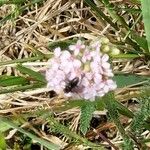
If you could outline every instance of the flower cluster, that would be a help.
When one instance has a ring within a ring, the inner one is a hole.
[[[52,89],[58,93],[60,93],[64,92],[66,96],[74,97],[78,98],[82,98],[90,100],[95,100],[95,97],[98,96],[102,97],[103,96],[110,91],[115,89],[116,87],[116,83],[111,79],[113,75],[110,63],[108,62],[109,58],[110,57],[106,54],[101,53],[100,50],[101,44],[99,40],[89,43],[89,47],[84,41],[78,40],[76,44],[72,45],[69,46],[68,50],[61,51],[59,47],[54,50],[54,57],[49,60],[50,67],[49,68],[46,72],[46,78],[48,82],[47,87],[51,88]],[[67,93],[64,89],[68,88]]]

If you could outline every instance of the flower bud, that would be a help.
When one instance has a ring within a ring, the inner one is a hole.
[[[85,72],[89,72],[91,68],[90,67],[90,62],[86,62],[84,65],[84,70]]]
[[[109,53],[110,51],[110,47],[107,45],[102,45],[101,47],[101,51],[105,53]]]
[[[120,50],[117,48],[113,47],[111,50],[111,53],[109,54],[114,55],[119,55],[120,54]]]
[[[109,43],[109,39],[107,37],[103,37],[99,40],[101,40],[101,44],[108,44]]]

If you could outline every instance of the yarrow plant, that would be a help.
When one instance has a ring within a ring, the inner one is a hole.
[[[94,101],[96,96],[102,97],[103,96],[110,91],[115,89],[117,87],[115,82],[111,79],[113,77],[113,73],[109,62],[109,57],[107,54],[103,54],[100,50],[101,45],[101,41],[100,40],[96,40],[89,43],[89,45],[84,41],[78,40],[77,43],[68,47],[68,50],[61,51],[61,48],[59,47],[54,50],[54,56],[53,58],[49,60],[50,67],[49,68],[46,72],[46,78],[48,82],[47,87],[52,89],[59,94],[63,92],[66,96],[76,98],[81,98],[93,101],[93,99]],[[68,85],[70,86],[70,90],[69,92],[65,92],[65,90],[64,90]],[[76,79],[78,79],[78,83],[77,81],[75,86],[72,82]]]

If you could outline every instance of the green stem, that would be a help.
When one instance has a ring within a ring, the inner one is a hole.
[[[4,89],[0,90],[0,94],[9,93],[17,91],[22,91],[30,89],[39,88],[40,88],[46,84],[40,83],[36,83],[34,84],[29,85],[14,87],[16,88]]]
[[[119,59],[132,59],[142,57],[144,57],[144,55],[130,54],[119,54],[117,55],[111,55],[112,58]]]
[[[130,33],[133,33],[131,32],[132,30],[138,22],[142,16],[142,13],[140,13],[140,14],[134,23],[130,29],[129,27],[129,30],[126,35],[125,34],[124,40],[128,37]]]
[[[36,57],[25,58],[21,59],[17,59],[8,61],[0,62],[0,66],[2,66],[15,63],[21,63],[25,62],[30,61],[40,60],[43,59],[43,56],[34,56]]]

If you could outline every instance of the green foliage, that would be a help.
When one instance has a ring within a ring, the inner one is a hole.
[[[118,88],[124,88],[122,87],[128,86],[139,83],[145,81],[144,85],[145,84],[147,80],[147,84],[149,79],[150,79],[150,77],[136,76],[138,75],[130,74],[116,74],[113,79],[115,80]]]
[[[116,123],[117,123],[118,126],[119,119],[119,115],[117,109],[115,109],[116,107],[115,106],[115,102],[114,104],[115,99],[114,94],[110,92],[111,93],[106,94],[103,99],[104,99],[105,106],[108,111],[109,114],[112,120]]]
[[[10,129],[11,128],[8,124],[4,122],[0,122],[0,133],[2,133]]]
[[[148,45],[147,41],[145,37],[141,37],[134,33],[131,34],[133,35],[131,35],[134,40],[142,47],[145,52],[148,51]]]
[[[0,150],[6,150],[6,143],[4,135],[1,133],[0,134]]]
[[[123,138],[123,139],[128,138],[128,137],[125,132],[124,128],[121,123],[119,119],[119,114],[117,108],[116,110],[115,101],[114,93],[110,92],[104,96],[104,98],[105,106],[108,111],[110,117],[115,124],[121,134]]]
[[[36,141],[47,148],[51,150],[53,149],[54,150],[59,150],[60,149],[59,146],[49,142],[41,138],[40,138],[33,134],[19,127],[12,121],[5,118],[0,117],[0,123],[3,122],[10,126],[11,128],[16,129],[23,134],[31,138],[31,139]]]
[[[66,40],[68,41],[62,41],[50,42],[48,46],[50,50],[53,50],[58,47],[61,47],[62,50],[66,49],[67,47],[68,49],[68,46],[75,43],[77,41],[70,40]]]
[[[83,143],[81,144],[94,148],[98,150],[103,150],[103,147],[100,145],[95,144],[87,140],[87,139],[80,136],[74,132],[69,129],[69,128],[65,126],[60,123],[55,119],[54,118],[52,115],[45,114],[43,117],[46,119],[48,124],[51,129],[52,127],[52,130],[58,133],[61,133],[62,134],[71,140],[75,140],[73,141],[79,144],[79,143]],[[47,117],[48,116],[50,117]]]
[[[115,107],[119,113],[126,116],[130,118],[133,118],[134,116],[133,112],[131,111],[126,107],[118,101],[116,100],[114,100],[114,103]]]
[[[32,61],[39,60],[43,59],[43,56],[34,56],[36,57],[25,58],[19,59],[15,59],[13,60],[0,62],[0,66],[2,66],[10,64],[20,63]]]
[[[21,65],[17,65],[16,69],[17,68],[21,73],[26,73],[24,74],[30,75],[28,76],[35,80],[45,83],[46,83],[46,79],[45,78],[41,73],[37,72],[34,71]]]
[[[80,128],[81,132],[85,135],[87,131],[90,126],[90,122],[92,118],[92,115],[95,110],[95,106],[94,103],[90,102],[86,102],[85,105],[82,106],[81,109],[80,124]]]
[[[98,18],[101,20],[101,18],[102,18],[113,27],[115,31],[117,31],[121,30],[120,34],[123,38],[125,36],[126,32],[120,28],[120,30],[117,25],[118,24],[116,24],[107,16],[103,13],[103,11],[96,6],[95,3],[94,3],[90,0],[84,0],[86,4],[87,3],[91,8],[91,9],[93,12],[97,17]],[[125,41],[127,45],[128,44],[130,45],[136,50],[141,51],[141,50],[138,44],[131,39],[132,38],[126,37]],[[126,24],[123,19],[118,16],[117,13],[116,13],[113,11],[111,11],[110,11],[111,9],[108,10],[112,13],[113,12],[113,16],[114,16],[116,17],[112,19],[119,20],[124,27],[124,24],[127,28]],[[109,1],[107,0],[105,0],[108,5]]]
[[[133,140],[132,142],[132,140],[128,138],[124,138],[124,143],[122,145],[122,149],[125,150],[134,150]]]
[[[149,21],[150,17],[150,11],[149,7],[150,5],[150,1],[148,0],[141,0],[142,10],[144,24],[146,35],[147,42],[148,44],[148,48],[149,48],[146,52],[150,54],[150,27],[149,23],[150,23]]]
[[[3,87],[7,86],[20,85],[24,85],[28,83],[28,80],[27,79],[23,77],[9,76],[2,75],[1,77],[0,75],[0,86],[5,86]]]
[[[150,90],[149,88],[145,90],[143,90],[142,94],[141,92],[140,102],[139,100],[140,104],[140,108],[136,113],[134,118],[133,119],[131,126],[131,130],[137,134],[138,135],[140,135],[145,128],[144,127],[145,123],[149,123],[148,122],[150,118]]]
[[[7,89],[9,88],[5,89],[0,90],[0,94],[8,93],[18,91],[23,91],[31,89],[40,88],[44,86],[45,86],[45,84],[38,82],[40,83],[36,83],[28,85],[23,86],[19,86],[12,88]]]
[[[21,4],[25,2],[25,0],[0,0],[0,6],[4,5],[5,4]]]

